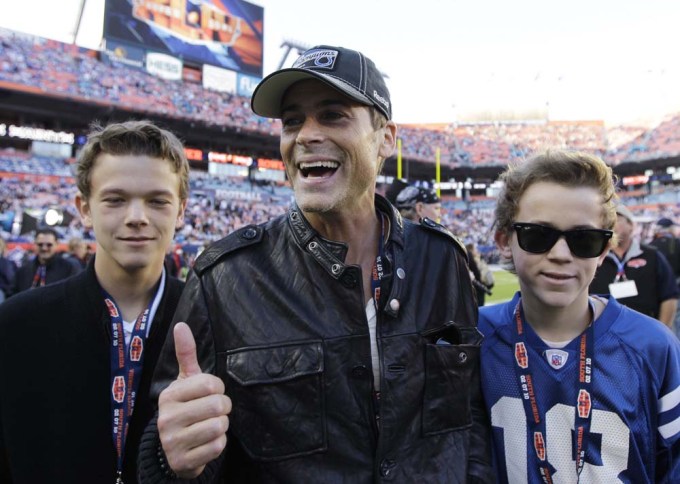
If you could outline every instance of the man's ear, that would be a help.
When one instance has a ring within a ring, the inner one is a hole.
[[[503,258],[510,260],[512,259],[512,251],[510,245],[510,240],[511,236],[507,231],[501,230],[497,230],[494,235],[494,239],[496,243]]]
[[[379,149],[379,155],[382,159],[386,159],[390,157],[393,153],[395,149],[396,145],[397,133],[397,127],[395,123],[391,120],[386,123],[385,128],[380,128],[384,130],[384,135],[381,143]]]
[[[75,204],[78,211],[80,215],[83,226],[87,228],[92,228],[91,208],[88,200],[83,196],[81,192],[78,192],[75,197]]]
[[[188,201],[189,200],[185,199],[180,201],[179,211],[177,217],[175,226],[175,230],[179,230],[183,227],[184,223],[184,215]]]
[[[423,202],[416,202],[414,206],[414,210],[418,216],[418,218],[422,218],[421,212],[422,213]]]

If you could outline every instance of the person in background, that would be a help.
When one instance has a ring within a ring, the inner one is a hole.
[[[660,322],[622,305],[612,296],[589,296],[588,287],[598,266],[606,259],[608,250],[615,242],[616,198],[611,168],[594,155],[576,152],[554,151],[537,154],[524,163],[510,166],[501,176],[502,188],[497,198],[495,239],[504,259],[519,278],[520,290],[510,302],[480,308],[479,330],[484,334],[481,357],[484,396],[493,428],[495,468],[498,483],[541,483],[680,482],[680,398],[680,341]]]
[[[407,186],[396,196],[395,205],[403,217],[418,223],[421,219],[428,218],[438,223],[441,221],[441,201],[434,190],[421,188],[414,186]]]
[[[676,284],[680,288],[680,240],[676,235],[676,230],[678,226],[674,221],[668,218],[660,218],[655,225],[656,230],[653,239],[649,244],[658,249],[667,259],[672,269],[675,276]],[[680,339],[680,311],[676,309],[676,313],[674,323],[674,329],[676,334]]]
[[[6,243],[4,239],[0,237],[0,303],[10,296],[14,287],[17,268],[16,264],[5,256],[6,248]]]
[[[0,387],[11,391],[0,391],[0,482],[13,484],[60,483],[79,484],[137,482],[137,452],[142,431],[155,411],[148,397],[151,378],[184,283],[168,276],[162,268],[165,251],[182,222],[188,194],[189,166],[181,143],[173,134],[145,121],[130,121],[93,129],[79,155],[76,174],[78,190],[75,201],[84,226],[94,231],[97,247],[94,259],[75,277],[17,295],[0,305]]]
[[[614,228],[618,239],[618,245],[610,249],[596,273],[589,290],[591,294],[610,294],[623,304],[642,313],[657,319],[673,329],[678,299],[680,293],[673,271],[663,254],[654,247],[639,242],[634,236],[636,224],[633,216],[629,209],[622,204],[618,204],[616,208],[617,220]]]
[[[477,313],[463,247],[445,228],[426,218],[418,225],[402,218],[391,203],[375,193],[377,175],[395,147],[397,127],[391,119],[391,101],[380,70],[360,52],[339,47],[317,46],[301,54],[293,68],[276,71],[258,84],[250,104],[257,115],[282,120],[280,149],[296,199],[287,213],[264,224],[246,226],[207,248],[194,264],[175,318],[174,338],[169,338],[156,373],[154,386],[160,393],[158,418],[150,423],[140,447],[140,477],[143,483],[173,482],[177,478],[202,482],[390,482],[467,483],[492,482],[488,426],[479,388]]]
[[[67,278],[80,272],[74,265],[67,261],[62,256],[57,256],[58,234],[53,228],[41,228],[36,231],[35,240],[34,244],[36,255],[33,259],[24,264],[18,269],[12,294],[15,294],[30,289],[47,285]]]
[[[182,249],[178,247],[176,249],[173,244],[166,253],[164,260],[164,264],[166,271],[174,277],[180,278],[181,270],[182,272],[183,264]]]
[[[473,275],[473,279],[472,280],[476,295],[478,306],[484,306],[486,295],[491,295],[491,289],[495,283],[493,274],[486,263],[482,259],[474,243],[467,243],[466,247],[468,254],[468,264]]]
[[[81,270],[85,268],[87,264],[89,256],[87,243],[78,237],[72,237],[68,243],[68,253],[65,258]]]

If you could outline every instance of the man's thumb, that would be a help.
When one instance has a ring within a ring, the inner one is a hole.
[[[197,361],[196,344],[190,328],[186,323],[180,322],[175,325],[173,332],[176,356],[179,367],[179,373],[178,378],[181,379],[202,373],[201,369]]]

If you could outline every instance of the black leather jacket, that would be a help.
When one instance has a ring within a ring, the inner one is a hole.
[[[294,205],[287,214],[261,226],[249,226],[239,230],[207,249],[197,260],[178,307],[175,320],[188,322],[196,338],[200,367],[221,377],[233,402],[226,455],[207,466],[199,482],[418,482],[438,483],[491,482],[488,427],[479,385],[479,334],[476,329],[477,312],[464,253],[444,228],[426,219],[420,226],[404,220],[386,200],[377,196],[376,207],[389,216],[391,229],[385,247],[387,259],[377,319],[377,336],[380,359],[381,391],[379,405],[374,398],[369,335],[359,266],[344,265],[347,245],[320,238]],[[153,421],[143,441],[140,466],[142,482],[163,481],[157,455],[158,435]],[[178,371],[171,337],[158,364],[154,386],[156,394],[176,378]],[[400,302],[398,311],[389,302],[395,299]]]

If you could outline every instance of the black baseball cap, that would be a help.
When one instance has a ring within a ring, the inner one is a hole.
[[[668,228],[672,226],[676,225],[671,219],[667,218],[661,218],[656,222],[656,226],[657,225],[664,228]]]
[[[411,186],[405,188],[397,195],[395,205],[399,209],[409,209],[414,207],[418,201],[426,204],[432,204],[440,202],[440,199],[434,190]]]
[[[392,114],[390,96],[382,75],[373,62],[360,52],[346,48],[321,45],[305,51],[295,62],[292,67],[279,70],[265,77],[254,90],[251,101],[252,110],[258,115],[270,118],[280,118],[282,99],[286,92],[294,83],[307,79],[318,79],[359,103],[375,107],[389,120]]]

